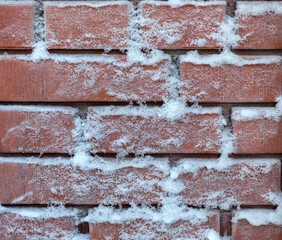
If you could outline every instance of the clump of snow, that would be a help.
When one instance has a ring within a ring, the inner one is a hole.
[[[220,26],[220,31],[216,33],[212,33],[211,36],[211,38],[215,40],[225,49],[236,48],[237,46],[238,41],[241,40],[241,37],[236,33],[238,28],[238,26],[235,19],[234,18],[229,16],[225,16],[225,20]]]
[[[236,15],[240,14],[241,15],[248,15],[255,16],[264,15],[270,13],[278,14],[281,15],[282,13],[282,3],[280,2],[269,2],[263,1],[257,2],[251,1],[253,2],[238,2],[237,4]]]
[[[209,1],[195,0],[197,1],[185,0],[174,0],[160,1],[148,0],[144,0],[146,1],[142,1],[142,3],[147,4],[152,4],[158,6],[167,5],[173,7],[180,7],[186,5],[201,6],[205,6],[222,5],[226,5],[226,2],[224,1],[219,1],[215,0]]]
[[[281,113],[280,113],[279,109],[275,108],[259,107],[251,107],[253,108],[245,107],[236,107],[232,109],[232,119],[238,121],[250,121],[262,119],[273,119],[271,120],[279,121],[281,117]],[[278,103],[278,107],[280,106]]]
[[[78,6],[87,6],[93,8],[99,8],[107,6],[122,5],[126,5],[130,4],[126,1],[101,1],[97,2],[79,1],[48,1],[43,3],[47,6],[55,6],[61,8],[71,7]]]
[[[279,197],[275,196],[276,197],[271,199],[278,205],[276,209],[277,210],[261,209],[247,209],[236,211],[234,217],[232,218],[232,222],[237,222],[238,220],[245,219],[252,225],[255,226],[265,225],[272,224],[280,226],[282,226],[282,194],[281,192]]]
[[[1,0],[0,3],[0,5],[29,5],[34,3],[34,0]]]
[[[248,56],[240,56],[233,53],[229,50],[226,49],[219,54],[203,55],[199,55],[197,51],[191,51],[187,53],[187,54],[180,57],[181,62],[187,62],[192,63],[198,65],[206,64],[211,66],[212,67],[217,67],[221,66],[225,64],[229,64],[237,66],[251,65],[258,64],[272,64],[276,63],[278,64],[280,63],[282,58],[279,56],[258,56],[254,57]]]

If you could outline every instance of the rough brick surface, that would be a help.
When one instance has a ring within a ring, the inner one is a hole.
[[[62,3],[53,3],[45,4],[46,26],[46,38],[49,49],[114,49],[125,48],[128,46],[129,36],[129,9],[130,7],[126,2],[120,6],[114,3],[110,4],[96,3],[87,3],[79,5],[68,3],[65,5]]]
[[[264,225],[256,226],[251,225],[247,220],[240,220],[236,223],[232,223],[232,239],[235,240],[254,240],[252,239],[261,240],[269,239],[274,240],[278,240],[282,239],[282,228],[281,226],[277,226],[273,224]]]
[[[258,14],[246,13],[240,11],[237,15],[237,21],[239,26],[238,30],[238,34],[242,39],[241,43],[239,43],[238,48],[243,49],[282,49],[282,14],[275,13],[272,11],[266,12],[263,14]],[[240,2],[238,6],[247,6],[249,10],[253,7],[251,2]],[[276,8],[280,8],[282,5],[280,1],[280,6]],[[261,7],[267,7],[267,3],[266,6]],[[271,4],[271,2],[268,3]]]
[[[31,48],[33,43],[33,4],[15,5],[10,5],[8,1],[6,4],[0,3],[0,49],[22,49]]]
[[[276,118],[270,117],[265,116],[258,119],[245,119],[247,120],[234,119],[235,117],[233,113],[234,144],[235,150],[234,152],[240,154],[247,154],[270,153],[282,153],[282,122],[281,117],[276,116]],[[265,109],[266,112],[275,111],[275,109],[273,108]],[[258,112],[264,110],[263,108],[259,109],[254,110]],[[232,111],[236,112],[236,108]]]
[[[215,153],[219,152],[220,144],[220,114],[216,113],[196,114],[192,113],[186,115],[183,119],[174,121],[167,119],[158,116],[157,112],[151,114],[153,107],[146,110],[139,109],[117,108],[116,113],[114,108],[94,108],[89,108],[89,114],[88,123],[90,127],[89,133],[91,140],[91,148],[93,152],[106,152],[113,153],[118,152],[141,153]],[[146,117],[143,116],[146,112],[150,114]],[[160,111],[156,107],[154,111]],[[133,113],[138,110],[140,113]]]
[[[194,224],[188,221],[179,221],[175,223],[171,224],[167,224],[156,222],[144,221],[138,220],[133,222],[121,224],[100,223],[94,224],[90,224],[90,234],[91,240],[101,240],[112,239],[117,240],[127,236],[131,239],[141,239],[140,237],[150,236],[154,239],[202,239],[203,233],[212,229],[219,234],[219,214],[217,211],[213,216],[209,217],[207,221],[199,224]]]
[[[182,62],[181,67],[181,80],[182,84],[181,93],[187,101],[214,102],[275,102],[281,93],[281,64],[257,64],[238,66],[229,64],[225,64],[219,67],[213,67],[207,64],[198,65],[187,62]],[[250,60],[254,59],[253,57],[244,57],[245,60]],[[257,59],[264,60],[264,57],[256,58]]]
[[[235,164],[226,169],[220,170],[207,170],[207,168],[200,168],[196,174],[192,173],[185,173],[180,177],[185,187],[184,191],[182,193],[183,201],[188,204],[197,205],[210,205],[231,204],[238,205],[236,204],[253,205],[266,205],[272,203],[266,198],[263,196],[271,192],[278,195],[280,191],[280,161],[262,160],[256,159],[258,160],[237,160]],[[190,162],[188,158],[186,162]]]
[[[136,101],[140,100],[145,101],[161,101],[167,98],[168,90],[167,82],[168,74],[168,61],[163,61],[157,64],[148,66],[140,64],[135,64],[131,65],[126,62],[126,57],[121,56],[117,57],[105,57],[95,61],[95,57],[87,59],[89,60],[74,63],[77,59],[69,57],[72,62],[66,60],[58,61],[52,59],[43,61],[36,62],[15,57],[4,57],[0,58],[0,101]]]
[[[0,213],[0,238],[4,240],[9,239],[17,240],[40,239],[45,240],[50,239],[48,240],[63,239],[69,239],[73,238],[75,230],[74,219],[70,218],[71,217],[59,218],[42,219],[34,218],[30,218],[11,213]]]
[[[163,49],[207,48],[218,48],[222,46],[210,35],[214,34],[213,37],[220,32],[220,25],[224,20],[225,8],[224,4],[214,5],[207,5],[203,4],[202,6],[190,5],[189,4],[179,7],[171,6],[164,2],[160,2],[156,4],[143,4],[141,9],[143,21],[142,22],[142,37],[144,46],[155,47]]]
[[[165,177],[164,173],[152,166],[141,168],[126,167],[115,171],[106,173],[99,169],[87,170],[82,170],[66,164],[56,165],[47,165],[20,163],[2,163],[0,165],[0,181],[2,185],[0,196],[0,201],[3,205],[4,203],[25,204],[48,204],[56,202],[60,202],[66,204],[96,204],[105,203],[109,204],[134,202],[135,203],[159,203],[166,194],[161,188],[161,184]],[[50,162],[50,159],[45,159],[46,163]],[[111,159],[114,162],[118,160]]]
[[[39,107],[35,110],[30,110],[30,108],[19,107],[18,109],[6,107],[1,107],[0,110],[0,152],[11,152],[34,153],[32,152],[41,153],[47,152],[64,153],[73,152],[74,144],[72,137],[72,131],[74,128],[74,118],[73,114],[59,110],[57,111],[41,111]]]

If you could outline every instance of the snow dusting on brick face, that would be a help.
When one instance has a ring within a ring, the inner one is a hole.
[[[179,177],[184,185],[184,191],[181,193],[183,197],[183,202],[194,205],[206,205],[227,207],[233,205],[241,204],[266,205],[272,203],[263,196],[271,192],[278,196],[280,191],[280,164],[279,160],[242,160],[234,161],[231,166],[225,168],[220,170],[214,169],[208,169],[204,165],[208,166],[215,160],[196,160],[186,159],[181,161],[180,168],[183,174]],[[198,170],[190,172],[191,166],[196,165],[194,164],[203,165]],[[185,173],[185,168],[187,168],[187,173]]]
[[[127,48],[129,39],[129,19],[130,5],[126,2],[114,2],[106,4],[95,3],[93,2],[89,4],[81,2],[81,4],[61,3],[45,3],[46,33],[46,39],[48,48],[53,49],[112,49]]]
[[[144,46],[150,48],[154,47],[163,49],[200,48],[218,48],[223,46],[218,44],[216,40],[211,38],[211,34],[218,34],[220,31],[220,25],[224,22],[225,4],[224,2],[214,4],[206,3],[198,4],[188,3],[180,6],[164,2],[146,3],[141,5],[141,11],[142,15],[141,22],[142,37]]]
[[[28,49],[32,48],[33,40],[33,5],[30,1],[25,4],[16,5],[9,2],[0,2],[0,49]]]
[[[89,109],[88,123],[89,125],[88,136],[91,142],[91,151],[95,153],[100,152],[129,153],[166,153],[171,152],[175,153],[179,152],[184,153],[215,153],[219,152],[220,144],[220,135],[221,129],[220,114],[211,111],[210,114],[206,108],[201,112],[197,113],[189,112],[183,115],[183,118],[176,120],[171,120],[161,115],[163,110],[159,108],[132,108],[94,107]]]
[[[74,219],[69,217],[65,218],[58,218],[42,219],[30,218],[7,212],[1,213],[0,211],[0,239],[10,239],[21,240],[25,239],[36,240],[58,240],[56,239],[66,240],[73,239],[75,231]]]
[[[215,215],[208,218],[208,221],[198,224],[193,224],[188,220],[181,220],[175,223],[170,224],[166,224],[161,222],[154,222],[146,220],[138,220],[130,222],[123,224],[99,223],[94,224],[90,224],[90,232],[91,240],[108,239],[122,239],[127,240],[144,239],[148,240],[161,239],[204,239],[212,231],[219,233],[219,214],[215,214]]]
[[[0,59],[0,87],[2,90],[0,94],[0,100],[35,101],[136,101],[161,101],[167,98],[168,90],[168,85],[167,81],[169,72],[168,61],[164,60],[158,63],[148,66],[140,64],[129,64],[124,56],[102,57],[88,56],[78,58],[67,56],[53,56],[51,59],[37,62],[26,59],[20,56],[16,57],[4,57]],[[22,72],[27,73],[22,76]]]
[[[281,49],[282,43],[282,2],[238,2],[237,7],[236,15],[238,27],[238,34],[241,38],[238,48],[243,49],[245,48],[250,49]]]
[[[220,55],[196,56],[190,54],[183,57],[184,61],[181,62],[181,93],[187,101],[214,102],[275,102],[277,97],[279,97],[281,93],[281,64],[278,57],[243,57],[228,55],[224,57]],[[223,63],[219,66],[210,66],[210,64],[220,64],[220,58]]]
[[[234,134],[235,138],[234,139],[235,153],[282,153],[282,122],[281,113],[275,108],[234,108],[232,114]]]
[[[72,137],[72,131],[74,128],[74,110],[66,108],[67,109],[53,108],[46,109],[38,107],[32,108],[33,107],[17,106],[13,107],[9,106],[0,106],[0,123],[1,127],[0,132],[0,152],[20,152],[31,153],[38,152],[36,153],[51,152],[60,152],[69,153],[73,151],[74,145]]]
[[[166,195],[161,186],[161,184],[166,176],[164,173],[153,165],[153,159],[150,165],[142,167],[126,167],[107,172],[102,169],[96,169],[82,170],[73,166],[69,163],[60,164],[45,165],[33,163],[30,165],[28,157],[24,162],[13,163],[9,162],[0,162],[1,182],[10,187],[2,190],[0,194],[0,202],[7,203],[44,204],[56,203],[73,204],[97,204],[104,203],[108,204],[123,203],[159,203]],[[114,159],[104,159],[104,164],[113,164],[118,161]],[[165,158],[162,164],[166,164]],[[38,191],[38,189],[44,189],[44,191]],[[128,163],[133,159],[128,159]]]

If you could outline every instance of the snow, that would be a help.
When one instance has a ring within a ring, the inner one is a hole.
[[[0,5],[27,5],[34,4],[34,0],[1,0],[0,3]]]
[[[233,218],[232,217],[232,222],[238,222],[238,221],[243,219],[247,220],[250,224],[254,226],[258,226],[272,224],[279,226],[282,226],[282,194],[281,192],[279,197],[275,196],[275,198],[271,197],[274,201],[278,206],[277,206],[276,210],[264,209],[243,209],[235,212],[235,214]]]
[[[0,111],[10,111],[29,112],[52,112],[50,113],[61,112],[67,114],[73,114],[77,113],[78,110],[74,108],[70,107],[52,106],[48,106],[30,105],[0,105]]]
[[[99,1],[95,2],[81,1],[47,1],[43,3],[45,4],[43,5],[50,6],[56,6],[60,8],[70,7],[81,6],[87,6],[93,8],[99,8],[107,6],[122,5],[128,5],[132,4],[126,1]]]
[[[247,107],[236,107],[232,109],[232,119],[238,121],[250,121],[262,119],[271,119],[277,121],[279,121],[280,120],[282,115],[281,114],[277,108],[267,107],[251,107],[253,108]]]
[[[275,2],[258,1],[260,2],[251,1],[253,2],[238,2],[237,5],[236,15],[240,14],[241,15],[246,15],[257,16],[264,15],[270,13],[272,13],[280,15],[282,14],[282,3],[277,1]]]
[[[197,7],[201,6],[205,6],[222,5],[226,6],[226,2],[224,1],[197,1],[177,0],[159,1],[146,0],[141,2],[143,3],[141,4],[150,4],[158,6],[166,6],[177,7],[181,7],[187,5],[192,5]]]
[[[183,62],[187,62],[192,63],[198,65],[204,64],[209,65],[212,67],[217,67],[221,66],[225,64],[229,64],[237,66],[251,65],[260,64],[278,64],[281,62],[282,58],[279,56],[240,56],[235,54],[228,50],[224,50],[219,54],[204,55],[200,55],[197,51],[191,51],[187,53],[187,54],[180,57],[180,61]]]

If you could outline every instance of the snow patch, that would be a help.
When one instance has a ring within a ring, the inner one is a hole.
[[[253,2],[238,2],[237,5],[236,15],[240,14],[241,15],[246,15],[257,16],[264,15],[270,13],[272,13],[280,15],[282,14],[282,3],[280,2],[262,2],[264,1],[257,2],[251,1]]]

